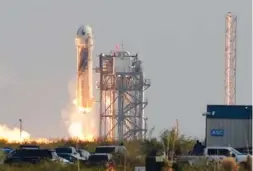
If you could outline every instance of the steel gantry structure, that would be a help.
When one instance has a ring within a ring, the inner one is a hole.
[[[236,103],[236,38],[237,20],[237,16],[233,15],[230,11],[226,16],[226,24],[225,43],[225,104],[230,105],[235,105]]]
[[[120,51],[118,52],[112,52],[109,54],[105,54],[101,53],[99,56],[99,67],[96,68],[96,72],[100,74],[100,79],[96,86],[100,91],[100,123],[99,134],[100,138],[113,140],[134,139],[144,139],[146,135],[147,129],[147,119],[144,115],[144,109],[148,103],[144,96],[144,91],[150,87],[150,80],[144,78],[142,63],[139,59],[137,54],[133,55],[126,51]]]

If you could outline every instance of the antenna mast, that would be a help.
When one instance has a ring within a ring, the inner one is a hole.
[[[236,33],[237,21],[237,17],[231,14],[233,13],[229,12],[226,16],[226,25],[225,44],[225,104],[228,105],[232,105],[236,104]]]

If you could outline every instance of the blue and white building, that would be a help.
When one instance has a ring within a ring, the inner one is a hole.
[[[207,110],[205,114],[206,118],[206,146],[230,146],[237,149],[245,150],[248,148],[252,148],[252,105],[207,105]]]

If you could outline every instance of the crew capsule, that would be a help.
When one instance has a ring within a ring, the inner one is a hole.
[[[86,25],[84,26],[80,26],[78,30],[77,31],[77,36],[92,36],[92,30],[90,26]]]

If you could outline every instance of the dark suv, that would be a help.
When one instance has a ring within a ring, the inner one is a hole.
[[[4,161],[5,164],[23,163],[30,163],[34,164],[38,163],[42,160],[49,160],[53,161],[57,160],[57,155],[54,151],[46,149],[18,149],[13,151],[8,155]]]
[[[110,167],[115,167],[115,163],[112,157],[112,154],[102,153],[92,153],[94,154],[90,154],[90,155],[87,161],[86,160],[86,165],[89,166],[102,166],[107,168]]]

